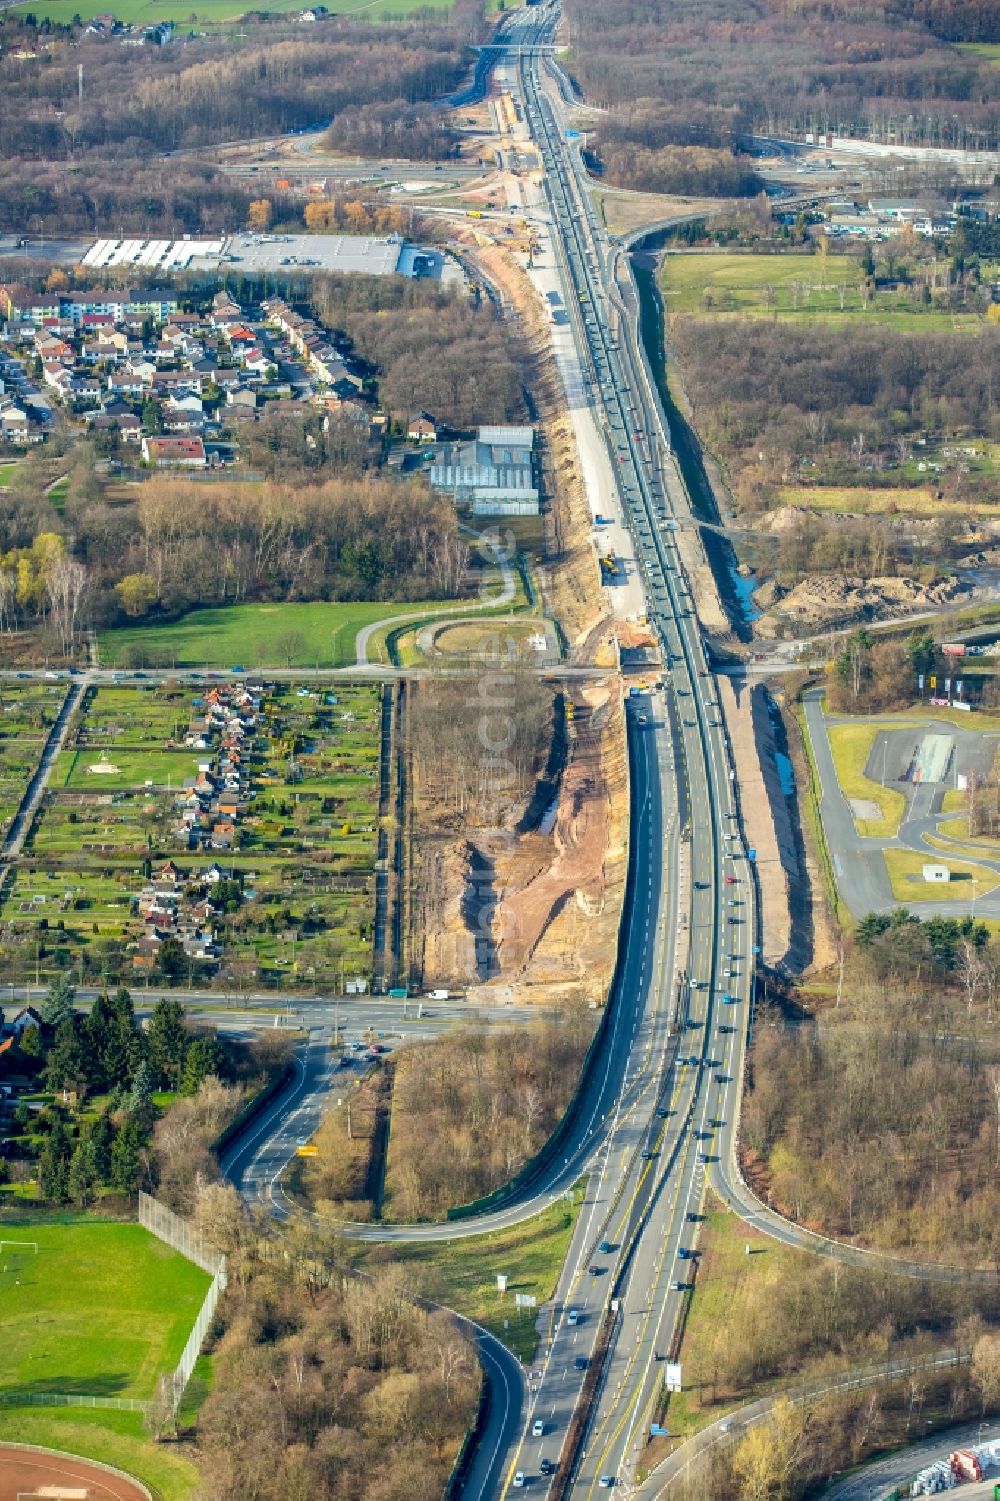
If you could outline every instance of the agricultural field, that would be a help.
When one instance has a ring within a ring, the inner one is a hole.
[[[55,1220],[0,1217],[0,1322],[4,1331],[4,1358],[0,1372],[0,1390],[67,1393],[144,1398],[153,1396],[158,1378],[175,1367],[209,1286],[209,1275],[135,1224],[99,1220],[80,1215]],[[9,1242],[37,1243],[37,1252]]]
[[[0,690],[0,835],[5,834],[17,810],[26,787],[35,771],[51,726],[57,717],[66,692],[65,686],[34,682],[4,684]]]
[[[369,684],[316,690],[292,684],[165,686],[91,688],[68,744],[55,763],[42,813],[0,909],[0,951],[8,972],[35,978],[69,968],[81,979],[134,982],[138,978],[208,982],[239,988],[245,983],[320,985],[370,973],[378,790],[380,688]]]
[[[120,0],[113,12],[120,21],[142,27],[169,20],[183,27],[220,25],[240,19],[255,7],[245,0],[147,0]],[[102,12],[99,0],[24,0],[23,8],[28,9],[40,20],[47,20],[69,24],[77,14],[85,21]],[[410,14],[417,8],[411,0],[380,0],[373,6],[370,0],[345,0],[337,9],[339,16],[360,13],[374,20],[387,19]],[[273,15],[294,14],[304,9],[303,0],[269,0],[267,11]],[[447,11],[451,0],[426,0],[426,6]]]
[[[905,288],[897,291],[879,290],[864,308],[861,290],[863,279],[860,261],[852,256],[792,253],[776,255],[703,252],[680,252],[664,256],[661,283],[668,314],[682,312],[714,317],[753,316],[783,320],[836,322],[846,320],[888,326],[902,330],[974,330],[982,326],[982,319],[975,313],[953,313],[939,307],[927,307]]]

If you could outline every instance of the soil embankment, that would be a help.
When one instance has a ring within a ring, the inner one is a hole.
[[[784,725],[764,685],[748,686],[723,677],[719,683],[720,699],[726,718],[738,780],[741,816],[749,847],[755,851],[755,868],[759,886],[763,962],[770,968],[796,973],[829,961],[826,924],[817,920],[813,870],[808,865],[797,813],[791,763],[784,742]]]
[[[466,807],[459,831],[453,815],[441,807],[428,778],[416,785],[419,864],[415,907],[420,929],[413,942],[423,982],[466,990],[470,1000],[505,997],[519,1001],[604,1000],[612,975],[627,864],[628,836],[628,777],[623,708],[617,676],[610,674],[606,682],[574,687],[569,718],[555,704],[548,759],[518,799],[507,804],[499,818],[483,823],[478,803]],[[539,784],[553,786],[554,794],[539,817]]]

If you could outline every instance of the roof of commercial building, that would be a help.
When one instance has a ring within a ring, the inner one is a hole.
[[[479,443],[495,446],[533,449],[534,428],[530,426],[481,426],[478,430]]]

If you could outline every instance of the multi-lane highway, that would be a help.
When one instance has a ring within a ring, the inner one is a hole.
[[[553,4],[508,29],[508,42],[528,48],[518,58],[520,89],[528,125],[540,152],[554,244],[595,417],[603,430],[618,480],[618,502],[633,536],[651,623],[661,643],[667,689],[652,716],[640,704],[632,713],[633,734],[660,744],[661,802],[677,806],[684,823],[685,884],[660,860],[659,907],[686,940],[682,1022],[668,1060],[676,1061],[654,1156],[647,1163],[648,1188],[642,1210],[624,1232],[620,1249],[597,1294],[609,1329],[608,1349],[595,1398],[581,1414],[586,1420],[583,1442],[563,1454],[560,1491],[589,1496],[603,1485],[628,1483],[657,1396],[681,1305],[695,1276],[698,1224],[706,1181],[714,1174],[735,1114],[750,1014],[755,903],[752,874],[740,836],[729,752],[691,595],[677,552],[673,527],[677,505],[685,500],[671,476],[669,439],[639,343],[627,273],[597,220],[576,146],[567,136],[560,104],[564,91],[543,86],[553,64],[533,46],[551,36],[557,17]],[[557,1459],[561,1434],[532,1436],[536,1413],[547,1419],[548,1384],[543,1379],[513,1471],[538,1476],[546,1438]],[[674,981],[671,972],[661,972],[656,981],[665,990]]]

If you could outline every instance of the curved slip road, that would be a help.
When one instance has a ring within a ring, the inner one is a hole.
[[[501,588],[496,597],[482,600],[478,605],[463,601],[450,608],[433,608],[389,615],[380,620],[367,624],[358,631],[355,644],[355,668],[359,670],[372,666],[368,656],[368,647],[373,635],[381,630],[432,618],[446,623],[450,615],[463,617],[487,610],[497,610],[512,603],[516,592],[514,573],[508,558],[497,541],[487,533],[475,534],[491,552],[501,575]]]

